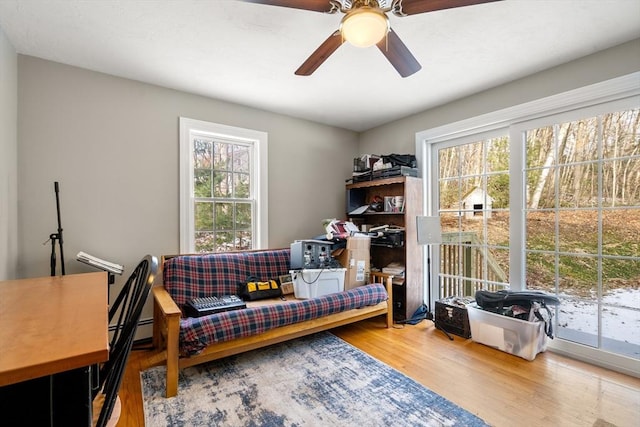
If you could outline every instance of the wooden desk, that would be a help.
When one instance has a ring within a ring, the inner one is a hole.
[[[108,319],[107,272],[92,273],[5,281],[0,282],[0,386],[19,385],[44,381],[48,384],[54,374],[62,374],[58,383],[67,382],[66,373],[84,369],[84,376],[89,377],[91,366],[108,360]],[[11,387],[4,387],[5,395],[10,393]]]

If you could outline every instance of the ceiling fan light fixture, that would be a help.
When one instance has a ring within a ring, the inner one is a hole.
[[[374,45],[384,38],[390,29],[389,21],[385,13],[378,8],[374,8],[367,6],[362,6],[347,13],[342,20],[340,27],[341,34],[344,39],[356,47],[369,47]]]

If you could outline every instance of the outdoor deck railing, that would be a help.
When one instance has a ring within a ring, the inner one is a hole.
[[[483,290],[496,291],[507,287],[507,275],[486,247],[481,245],[476,232],[451,232],[442,234],[443,241],[440,247],[440,298],[445,298],[451,296],[474,296],[477,290]]]

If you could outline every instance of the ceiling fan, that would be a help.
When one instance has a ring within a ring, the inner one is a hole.
[[[338,29],[327,38],[295,72],[296,75],[306,76],[310,75],[332,54],[343,44],[345,40],[359,47],[368,47],[376,44],[378,48],[402,77],[407,77],[420,70],[421,66],[400,38],[390,27],[387,12],[391,12],[398,17],[403,17],[422,13],[486,3],[501,0],[316,0],[241,0],[246,2],[307,10],[332,14],[341,12],[345,14]],[[381,4],[387,5],[381,8]]]

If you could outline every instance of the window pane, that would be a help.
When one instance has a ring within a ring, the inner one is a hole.
[[[616,160],[604,161],[602,165],[603,171],[603,206],[609,207],[628,206],[640,206],[640,156],[621,158]],[[640,151],[640,148],[636,148],[636,151]],[[640,142],[637,145],[640,147]]]
[[[439,178],[443,180],[453,177],[458,177],[460,172],[459,161],[459,147],[449,147],[451,148],[440,149],[438,153],[439,157]]]
[[[234,228],[233,207],[233,203],[216,202],[215,205],[215,226],[216,230],[231,230]],[[232,240],[224,240],[225,242],[229,242]]]
[[[526,136],[526,166],[528,169],[537,168],[544,166],[548,167],[555,165],[555,151],[553,126],[549,126],[541,128],[527,131]]]
[[[560,207],[565,208],[592,208],[598,206],[598,164],[594,162],[558,167],[560,191],[558,193]]]
[[[598,252],[598,212],[595,210],[564,211],[558,211],[558,230],[559,250],[562,252],[567,252],[583,254],[592,254],[596,255]]]
[[[597,295],[598,274],[597,261],[595,257],[563,255],[559,257],[559,292],[582,296]]]
[[[451,276],[442,274],[439,276],[438,299],[444,298],[450,296],[462,296],[462,279],[456,276]]]
[[[628,308],[618,305],[612,305],[604,303],[602,310],[602,348],[609,351],[638,359],[640,356],[640,307]],[[635,299],[636,302],[640,300],[640,291],[636,290],[628,290],[625,292],[617,294],[604,296],[603,301],[617,301],[631,299]]]
[[[556,207],[555,184],[555,174],[556,168],[540,168],[527,171],[526,176],[526,185],[527,191],[526,203],[529,208],[536,209],[550,209]]]
[[[509,249],[490,248],[490,255],[487,259],[487,280],[493,282],[500,282],[505,284],[509,283]]]
[[[530,289],[548,292],[555,293],[555,283],[556,257],[554,254],[550,254],[534,252],[528,252],[526,255],[526,272],[527,288]]]
[[[493,211],[491,217],[487,219],[487,229],[488,231],[487,240],[488,245],[497,246],[509,247],[509,231],[510,233],[509,215],[509,211]]]
[[[216,232],[216,252],[226,252],[235,250],[234,237],[234,233],[228,231],[224,232]]]
[[[234,172],[237,172],[246,174],[250,174],[250,152],[249,147],[240,145],[234,145],[233,168]]]
[[[597,347],[598,343],[598,305],[596,296],[583,298],[570,295],[560,295],[561,304],[558,309],[558,325],[557,336],[560,338],[586,345],[593,347]]]
[[[194,172],[194,197],[211,197],[211,169],[195,169]]]
[[[460,187],[459,189],[461,193],[459,196],[458,203],[462,211],[462,216],[468,219],[472,218],[477,214],[482,215],[482,211],[484,208],[484,193],[481,189],[481,177],[472,177],[470,178],[462,178],[460,181]]]
[[[232,173],[227,172],[214,171],[214,188],[213,197],[227,198],[232,196],[232,183],[231,181],[232,177]]]
[[[460,207],[458,202],[460,199],[461,190],[460,189],[460,182],[458,178],[453,179],[441,180],[439,184],[440,188],[439,189],[439,205],[441,210],[451,211],[455,211],[457,212]]]
[[[236,249],[239,250],[251,249],[252,247],[252,235],[250,231],[238,231],[236,234]]]
[[[250,190],[250,175],[243,173],[234,173],[234,198],[249,198],[251,193]]]
[[[557,152],[559,157],[557,161],[557,165],[562,165],[593,160],[599,158],[599,153],[597,141],[598,123],[598,118],[589,118],[572,122],[563,123],[558,126],[557,145]]]
[[[460,169],[460,175],[463,176],[478,175],[484,173],[484,144],[483,140],[478,142],[462,145],[459,152],[460,157],[459,161]]]
[[[193,153],[194,161],[194,168],[204,168],[209,169],[211,168],[212,150],[212,145],[210,141],[201,139],[193,139],[194,149]]]
[[[506,176],[508,177],[510,152],[509,147],[509,138],[505,136],[500,138],[495,138],[487,141],[487,173],[496,172],[506,172]]]
[[[636,257],[640,255],[640,237],[638,237],[638,230],[640,230],[640,207],[632,209],[603,210],[602,214],[603,218],[602,223],[602,236],[603,244],[602,251],[604,255],[634,256]]]
[[[487,197],[489,198],[490,206],[494,209],[508,209],[509,205],[509,174],[495,174],[487,177]]]
[[[555,250],[555,229],[556,225],[555,220],[555,213],[552,211],[529,211],[526,215],[525,221],[526,233],[526,249],[551,251]]]
[[[450,238],[452,233],[458,233],[461,229],[460,217],[457,212],[444,212],[440,214],[441,221],[441,225],[443,237],[446,233],[447,238]],[[454,239],[457,241],[457,237],[451,239]]]
[[[640,260],[617,259],[605,258],[603,261],[603,294],[607,295],[618,292],[624,292],[628,290],[635,290],[640,292]],[[640,301],[636,293],[636,299],[630,299],[620,302],[623,306],[634,307],[640,309]]]
[[[441,247],[441,273],[444,274],[454,276],[459,276],[463,270],[462,265],[463,253],[463,249],[460,245],[456,244],[457,240],[457,234],[453,234],[443,236],[443,244]]]
[[[236,203],[236,218],[235,223],[237,229],[249,229],[250,231],[251,226],[252,208],[251,210],[252,205],[249,203]]]
[[[213,203],[209,202],[195,202],[195,230],[199,231],[206,230],[213,230]]]
[[[636,109],[625,111],[612,113],[604,115],[603,120],[603,158],[608,159],[630,156],[636,154],[640,136],[640,109]]]
[[[214,169],[219,170],[228,171],[231,169],[231,165],[232,153],[233,145],[228,143],[219,142],[215,142],[214,147],[215,158],[214,163]]]
[[[199,253],[212,252],[216,251],[215,238],[215,233],[211,232],[195,232],[195,252]]]

